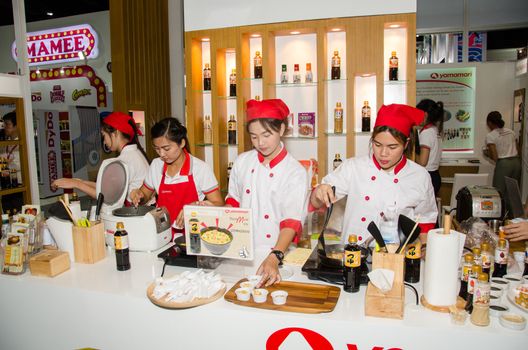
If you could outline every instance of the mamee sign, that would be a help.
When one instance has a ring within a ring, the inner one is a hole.
[[[41,65],[82,60],[85,58],[96,58],[98,55],[98,39],[95,30],[88,24],[73,26],[35,32],[27,33],[27,41],[28,59],[29,65]],[[13,42],[11,51],[14,60],[17,61],[17,53],[16,42]]]

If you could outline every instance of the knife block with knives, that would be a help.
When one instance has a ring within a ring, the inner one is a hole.
[[[394,280],[391,291],[384,293],[369,281],[366,292],[365,305],[365,315],[370,316],[388,318],[403,319],[405,299],[404,272],[404,260],[405,256],[402,254],[395,254],[383,252],[374,252],[372,260],[372,270],[379,269],[386,269],[394,271]]]
[[[104,232],[104,224],[100,221],[93,222],[92,220],[89,227],[73,226],[73,245],[75,262],[79,263],[92,264],[97,262],[105,258],[106,254]]]

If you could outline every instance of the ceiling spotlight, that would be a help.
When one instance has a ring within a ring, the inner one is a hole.
[[[332,28],[331,31],[334,32],[338,32],[342,30],[341,28]]]
[[[55,14],[52,12],[46,12],[46,15],[51,17],[52,16]]]
[[[261,35],[259,34],[251,34],[251,37],[256,38],[261,37]]]
[[[401,26],[398,24],[392,24],[387,27],[391,28],[398,28]]]
[[[201,41],[204,42],[209,42],[210,40],[210,38],[202,38]]]
[[[300,31],[291,31],[290,34],[292,35],[296,35],[300,34]]]

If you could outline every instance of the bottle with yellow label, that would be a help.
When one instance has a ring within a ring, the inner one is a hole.
[[[468,293],[468,283],[469,277],[474,260],[472,253],[468,253],[464,255],[464,261],[462,267],[461,281],[461,285],[460,289],[459,296],[465,300],[467,299]]]
[[[190,234],[190,251],[197,254],[201,252],[201,242],[200,231],[199,222],[197,218],[192,218],[189,220]]]
[[[343,290],[346,292],[354,293],[359,291],[360,287],[361,277],[361,252],[360,248],[357,243],[357,235],[351,233],[348,238],[348,244],[344,247],[343,264],[343,275],[344,279]]]
[[[408,245],[406,249],[405,262],[405,282],[410,283],[416,283],[420,281],[421,256],[421,244],[419,240],[413,243]]]
[[[342,102],[337,102],[334,111],[334,133],[339,134],[343,133],[343,109],[341,103]]]
[[[129,249],[128,234],[124,227],[123,222],[117,222],[116,226],[116,230],[114,234],[114,240],[116,259],[117,270],[122,271],[129,270],[130,268]]]

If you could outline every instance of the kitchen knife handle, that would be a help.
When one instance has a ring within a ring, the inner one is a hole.
[[[104,200],[104,196],[103,193],[99,193],[96,204],[95,219],[97,221],[99,220],[101,208]]]

